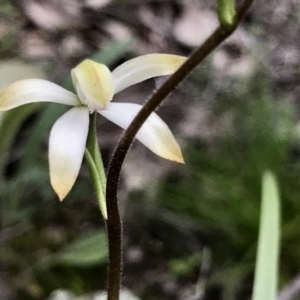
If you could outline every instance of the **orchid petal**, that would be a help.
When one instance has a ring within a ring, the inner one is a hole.
[[[173,135],[168,127],[156,113],[152,113],[137,133],[136,138],[153,152],[162,157],[171,160],[181,163],[185,163],[184,162],[180,148]],[[129,103],[111,103],[106,110],[99,111],[99,113],[108,119],[122,128],[126,130],[134,118],[138,113],[142,107],[141,105]]]
[[[75,106],[81,104],[78,97],[74,94],[61,87],[56,84],[46,80],[38,79],[26,79],[24,80],[18,81],[10,85],[6,88],[0,91],[0,111],[4,111],[26,104],[36,102],[53,102],[68,105]]]
[[[83,158],[87,139],[89,123],[89,112],[87,108],[82,106],[80,107],[75,107],[71,109],[56,121],[51,131],[49,143],[49,154],[50,176],[52,186],[61,201],[62,201],[69,192],[74,184],[79,173]]]
[[[90,59],[85,60],[76,67],[72,69],[71,74],[74,86],[83,104],[87,105],[91,111],[95,111],[97,109],[105,108],[114,95],[114,85],[111,73],[109,69],[105,65],[94,62]]]
[[[158,76],[169,75],[173,73],[185,62],[187,58],[181,56],[166,54],[150,54],[148,55],[140,56],[131,60],[127,61],[115,69],[112,73],[113,78],[115,86],[115,93],[119,92],[130,86],[150,78]]]

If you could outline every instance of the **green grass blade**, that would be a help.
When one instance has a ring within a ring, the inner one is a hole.
[[[262,197],[261,210],[259,234],[254,283],[252,300],[275,300],[277,292],[278,272],[279,249],[280,227],[280,202],[279,191],[275,176],[272,172],[267,171],[263,173],[262,184]]]

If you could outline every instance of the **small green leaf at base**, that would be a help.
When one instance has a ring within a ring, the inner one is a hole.
[[[108,253],[107,252],[106,235],[104,231],[100,230],[81,237],[80,237],[68,246],[55,256],[55,262],[66,265],[75,266],[80,266],[84,267],[86,266],[90,266],[102,263],[106,261]]]
[[[275,175],[269,171],[265,171],[262,180],[262,197],[260,221],[259,235],[254,282],[252,300],[275,300],[277,292],[278,271],[280,228],[280,199],[278,186]]]

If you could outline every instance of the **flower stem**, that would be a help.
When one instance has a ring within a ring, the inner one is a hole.
[[[107,300],[119,300],[119,295],[121,286],[122,268],[122,224],[118,207],[118,203],[115,203],[116,207],[112,207],[108,208],[108,218],[106,223],[107,227],[108,238],[109,248],[109,262],[108,285],[108,296]],[[118,183],[115,181],[115,189],[117,190]]]
[[[107,226],[109,246],[109,264],[108,287],[108,300],[119,300],[119,292],[121,285],[122,263],[122,225],[118,206],[117,193],[117,189],[122,165],[128,150],[136,134],[146,120],[150,115],[169,94],[175,89],[177,85],[193,71],[201,62],[229,36],[233,33],[251,5],[254,0],[245,0],[243,4],[238,10],[233,22],[230,26],[224,26],[221,24],[212,34],[191,56],[156,92],[146,103],[132,122],[123,135],[114,153],[108,170],[107,179],[106,195],[108,219],[107,220]]]

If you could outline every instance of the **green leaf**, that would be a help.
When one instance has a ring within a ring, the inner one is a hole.
[[[197,266],[199,269],[199,265],[201,265],[202,261],[202,254],[198,253],[196,253],[188,257],[179,259],[174,259],[169,262],[169,267],[172,273],[173,273],[179,276],[184,276],[190,274]]]
[[[87,162],[87,164],[92,181],[96,194],[100,208],[100,209],[105,220],[107,219],[106,198],[106,177],[102,159],[101,154],[97,140],[96,123],[96,119],[97,115],[95,113],[90,116],[90,122],[89,131],[85,153],[85,157]]]
[[[19,107],[13,110],[5,112],[0,112],[0,138],[1,136],[0,143],[0,178],[3,178],[4,169],[7,161],[8,152],[10,148],[19,129],[24,121],[27,117],[38,109],[39,105],[35,103],[31,104],[25,106]]]
[[[235,9],[235,0],[219,0],[218,3],[218,15],[220,22],[223,26],[230,26],[234,24],[235,14],[236,14]]]
[[[258,246],[254,282],[254,288],[252,298],[252,300],[276,300],[278,276],[279,245],[280,231],[280,200],[277,182],[274,174],[269,171],[265,171],[262,180],[262,197],[261,210],[259,234]]]
[[[3,169],[5,165],[7,158],[8,151],[13,141],[15,136],[19,129],[22,124],[27,117],[38,109],[39,105],[40,104],[35,103],[23,106],[6,112],[0,112],[0,178],[3,177]],[[37,66],[32,64],[28,64],[18,60],[10,60],[6,61],[0,61],[0,90],[6,87],[10,84],[16,81],[29,78],[45,78],[45,75],[41,68]]]
[[[56,263],[73,266],[90,266],[99,264],[105,262],[107,259],[107,245],[105,232],[101,230],[89,234],[88,236],[85,235],[80,237],[69,245],[54,257]]]

